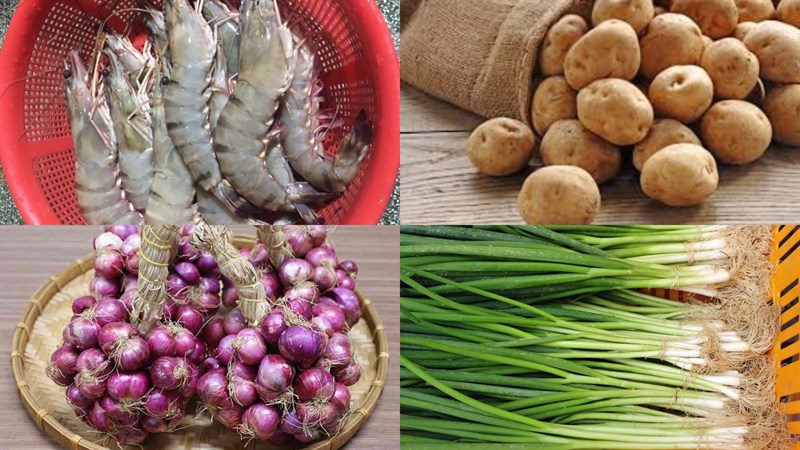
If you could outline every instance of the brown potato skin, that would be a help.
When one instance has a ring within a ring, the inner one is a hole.
[[[581,167],[590,174],[597,184],[601,184],[615,177],[620,170],[621,162],[621,155],[618,148],[587,129],[577,120],[563,120],[553,124],[543,138],[540,147],[540,153],[545,165],[569,165]]]
[[[716,191],[719,181],[719,177],[715,161],[711,153],[698,145],[690,144],[673,144],[654,154],[643,166],[640,177],[640,185],[646,195],[667,205],[675,207],[684,207],[695,206],[703,203]]]
[[[740,22],[735,28],[732,36],[737,39],[743,42],[747,34],[755,28],[757,24],[754,22]]]
[[[760,63],[761,77],[766,80],[784,84],[800,83],[800,43],[800,29],[778,21],[768,20],[759,23],[745,38],[744,42],[748,49],[756,55]]]
[[[763,105],[763,110],[769,119],[773,129],[773,139],[778,142],[787,145],[800,148],[800,84],[793,84],[789,85],[778,86],[770,90]]]
[[[568,51],[564,64],[564,73],[567,80],[574,89],[579,90],[596,80],[603,78],[617,78],[632,80],[637,74],[640,64],[640,52],[637,34],[630,25],[617,19],[612,19],[603,22],[580,38]]]
[[[782,0],[777,8],[776,18],[781,21],[794,26],[800,29],[800,0]]]
[[[539,54],[539,63],[540,73],[545,76],[564,75],[564,60],[569,49],[587,32],[589,28],[585,20],[580,16],[573,14],[569,14],[564,16],[553,25],[548,31]]]
[[[714,90],[713,84],[710,77],[700,66],[673,66],[663,71],[654,79],[649,88],[649,93],[648,97],[658,117],[666,117],[675,119],[685,123],[690,123],[699,119],[712,103]]]
[[[701,137],[706,147],[721,162],[734,165],[742,165],[750,163],[761,157],[767,149],[772,139],[772,128],[766,115],[757,107],[747,102],[739,100],[725,100],[715,104],[706,112],[701,122]]]
[[[588,172],[578,167],[572,166],[547,166],[537,170],[526,179],[518,196],[518,206],[520,214],[526,223],[536,225],[552,225],[556,224],[571,225],[589,224],[593,222],[600,210],[601,198],[597,185]]]
[[[622,146],[634,144],[644,139],[652,123],[654,116],[653,109],[646,97],[635,85],[620,79],[603,79],[594,82],[579,92],[578,97],[578,118],[584,126],[611,143]]]
[[[697,23],[704,34],[714,39],[719,39],[730,35],[733,31],[738,22],[738,10],[734,0],[673,0],[670,12],[683,14],[689,17]]]
[[[669,66],[695,64],[699,61],[705,46],[701,30],[691,19],[683,15],[670,13],[665,13],[654,18],[647,27],[641,39],[641,72],[647,79],[651,80]]]
[[[664,148],[674,144],[683,143],[692,144],[701,146],[702,144],[700,140],[691,129],[680,122],[673,119],[656,119],[651,127],[649,132],[646,138],[635,146],[632,155],[633,164],[637,170],[641,171],[646,161],[653,155]]]
[[[740,41],[734,38],[725,38],[714,43],[705,50],[701,59],[701,67],[706,70],[712,81],[716,98],[725,99],[745,99],[757,84],[760,66],[757,57]]]
[[[540,136],[544,135],[552,124],[560,120],[577,118],[577,92],[571,88],[564,77],[560,76],[553,76],[545,79],[538,85],[533,97],[531,114],[534,128]]]
[[[775,7],[772,0],[734,0],[738,10],[738,19],[739,23],[751,21],[752,22],[759,22],[765,20],[771,19],[775,13]]]
[[[535,149],[536,139],[532,130],[523,123],[513,119],[505,118],[495,118],[483,123],[473,131],[469,139],[467,151],[470,162],[482,173],[494,176],[503,176],[515,173],[526,167],[532,156]]]
[[[637,33],[641,32],[654,16],[654,8],[652,0],[596,0],[593,7],[592,14],[592,22],[595,27],[602,22],[609,19],[618,19],[626,22],[632,26]]]

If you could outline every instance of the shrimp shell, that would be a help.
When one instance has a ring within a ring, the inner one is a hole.
[[[284,99],[281,109],[281,125],[286,130],[282,135],[285,155],[294,170],[314,187],[322,191],[339,194],[344,192],[357,173],[367,153],[372,136],[372,128],[366,120],[366,115],[364,111],[360,113],[349,135],[340,141],[336,156],[332,157],[326,154],[323,147],[323,137],[319,131],[330,129],[331,125],[324,126],[320,125],[320,89],[316,74],[313,54],[307,46],[302,46],[298,51],[297,60],[290,89]]]
[[[188,169],[180,156],[176,151],[168,134],[164,116],[163,95],[165,87],[162,83],[162,65],[166,66],[167,62],[162,59],[161,64],[156,65],[151,97],[153,148],[154,165],[155,169],[151,191],[145,215],[145,224],[184,224],[192,221],[194,214],[192,206],[195,192],[191,176]]]
[[[216,28],[217,37],[224,50],[225,55],[227,55],[226,68],[227,73],[234,76],[238,73],[239,57],[239,29],[240,23],[239,12],[219,0],[205,0],[203,4],[202,14],[211,26]]]
[[[142,106],[147,103],[146,90],[134,91],[126,77],[124,69],[115,52],[107,51],[110,72],[106,78],[106,90],[118,146],[119,166],[124,190],[136,210],[143,212],[147,205],[153,178],[152,143],[152,135],[150,113]]]
[[[90,224],[141,224],[142,216],[134,211],[119,185],[116,172],[115,153],[116,140],[113,131],[108,107],[103,98],[95,95],[95,90],[90,88],[87,70],[77,51],[71,51],[65,64],[65,74],[69,75],[65,84],[65,88],[75,156],[76,195],[79,206],[86,221]]]

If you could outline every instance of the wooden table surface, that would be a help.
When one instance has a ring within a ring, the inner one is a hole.
[[[401,90],[401,224],[501,224],[523,223],[517,211],[517,196],[524,180],[532,169],[509,177],[490,177],[479,174],[468,162],[465,149],[469,135],[484,119],[431,97],[403,83]],[[646,197],[639,188],[638,174],[630,162],[617,178],[601,186],[602,208],[596,222],[623,224],[646,223],[679,224],[688,223],[793,223],[800,220],[800,150],[783,147],[773,147],[757,162],[744,167],[720,166],[720,186],[714,196],[704,205],[690,208],[670,208]],[[535,159],[533,165],[539,167],[542,161]]]
[[[49,276],[62,270],[66,265],[91,252],[91,240],[100,228],[76,226],[61,227],[47,226],[2,226],[0,233],[0,449],[56,449],[60,446],[36,426],[25,410],[17,394],[10,361],[11,342],[15,325],[19,322],[28,298]],[[360,270],[358,280],[359,289],[373,301],[386,328],[390,349],[390,367],[386,384],[381,398],[368,421],[345,447],[349,449],[399,449],[399,281],[399,236],[397,227],[352,227],[338,226],[330,235],[339,256],[356,261]],[[252,228],[234,228],[240,234],[256,235]]]

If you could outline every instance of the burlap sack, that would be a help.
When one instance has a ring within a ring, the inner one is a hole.
[[[400,10],[401,28],[402,30],[409,21],[411,17],[418,7],[423,0],[402,0],[400,4]]]
[[[485,117],[513,117],[530,124],[530,106],[532,95],[532,80],[539,47],[550,26],[565,14],[577,13],[589,18],[593,0],[414,0],[414,5],[402,13],[406,23],[402,27],[400,48],[401,76],[404,81],[430,94]]]

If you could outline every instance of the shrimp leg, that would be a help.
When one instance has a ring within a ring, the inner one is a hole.
[[[128,197],[136,210],[141,211],[145,210],[149,196],[153,177],[152,144],[152,134],[149,112],[140,106],[146,101],[146,92],[134,92],[127,78],[123,66],[114,51],[106,51],[109,61],[109,72],[106,78],[106,90],[118,144],[119,164],[123,187]]]
[[[77,51],[72,51],[65,62],[66,96],[75,154],[76,198],[86,221],[91,224],[140,224],[142,219],[141,215],[133,210],[132,205],[126,199],[117,179],[115,157],[115,148],[116,142],[107,105],[103,99],[95,96],[95,91],[89,84],[88,72]]]
[[[234,88],[234,81],[228,77],[226,61],[228,60],[221,44],[218,44],[214,67],[212,74],[211,88],[212,90],[209,102],[210,114],[209,121],[211,125],[212,129],[216,128],[217,121],[225,106],[228,102]]]
[[[340,143],[335,157],[328,156],[322,147],[323,141],[320,131],[327,128],[319,125],[320,111],[320,89],[316,74],[314,58],[309,48],[304,45],[299,49],[291,87],[284,99],[281,111],[282,126],[287,130],[283,135],[284,152],[293,169],[312,185],[319,190],[338,194],[344,192],[357,173],[361,163],[366,156],[372,136],[372,127],[366,120],[366,114],[362,110],[350,132]]]
[[[219,118],[214,135],[214,149],[225,177],[231,184],[234,190],[259,207],[270,211],[296,211],[295,203],[315,202],[329,197],[320,194],[305,183],[293,183],[285,186],[276,179],[267,167],[264,157],[277,142],[268,138],[280,98],[288,88],[291,71],[291,34],[287,27],[282,24],[275,4],[270,0],[245,0],[242,5],[241,15],[239,74],[235,89]]]

